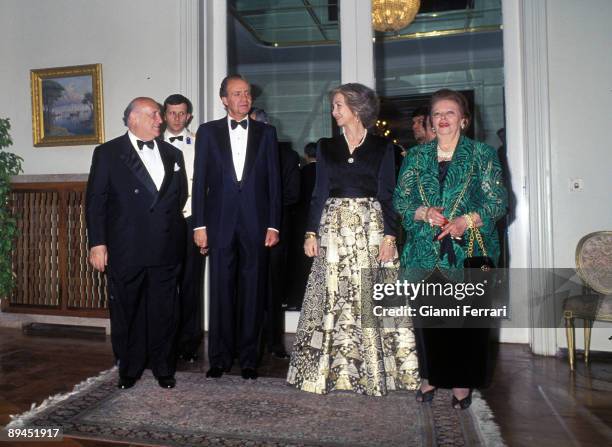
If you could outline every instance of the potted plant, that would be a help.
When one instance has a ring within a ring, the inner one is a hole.
[[[22,172],[22,158],[15,154],[4,150],[12,144],[9,132],[10,126],[9,118],[4,119],[0,118],[0,300],[9,296],[14,286],[14,276],[12,268],[12,254],[13,246],[17,230],[15,217],[11,215],[9,208],[9,203],[10,185],[11,177]]]

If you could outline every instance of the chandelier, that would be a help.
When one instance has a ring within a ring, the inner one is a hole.
[[[420,7],[420,0],[372,0],[372,20],[373,26],[376,31],[383,32],[398,31],[408,26],[414,19]]]

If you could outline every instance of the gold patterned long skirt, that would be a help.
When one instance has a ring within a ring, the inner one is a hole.
[[[326,203],[320,223],[320,251],[313,263],[307,286],[289,366],[287,382],[302,390],[325,395],[334,390],[348,390],[367,395],[381,396],[392,390],[417,388],[419,381],[414,332],[406,318],[372,318],[371,313],[365,316],[363,309],[372,309],[372,291],[362,288],[362,269],[378,269],[377,257],[384,230],[380,202],[370,198],[329,198]]]

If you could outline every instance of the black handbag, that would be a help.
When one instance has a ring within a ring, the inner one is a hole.
[[[464,284],[473,284],[476,289],[482,291],[482,294],[474,294],[469,301],[463,303],[475,308],[488,309],[492,307],[491,303],[495,300],[496,290],[498,280],[495,265],[491,257],[488,256],[482,237],[478,228],[473,227],[468,230],[470,230],[467,256],[464,260]],[[491,317],[484,316],[470,319],[464,322],[464,327],[493,327],[495,323]],[[479,256],[473,256],[474,252],[474,238],[478,243],[481,255]]]
[[[486,256],[471,256],[473,257],[468,257],[464,259],[464,269],[479,269],[484,272],[488,271],[495,268],[495,265],[490,257]]]
[[[482,237],[478,228],[473,227],[469,229],[469,239],[467,256],[464,260],[464,282],[469,283],[481,282],[486,281],[491,287],[495,282],[494,274],[495,264],[492,259],[488,256]],[[479,246],[481,255],[482,256],[474,256],[474,242],[475,238]]]

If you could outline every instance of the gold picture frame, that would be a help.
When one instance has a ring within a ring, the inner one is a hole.
[[[104,121],[102,89],[102,71],[101,64],[84,65],[39,69],[34,69],[30,72],[32,103],[33,142],[35,147],[100,144],[104,142]]]

